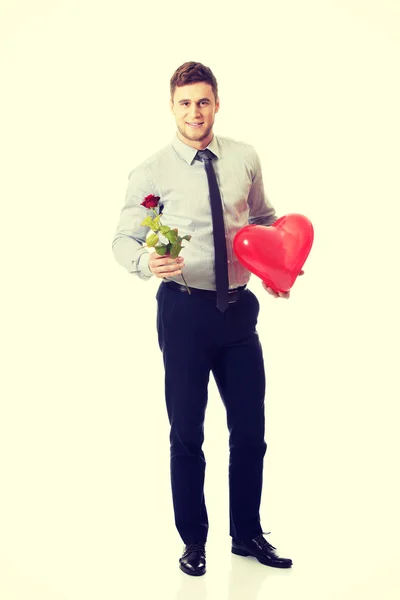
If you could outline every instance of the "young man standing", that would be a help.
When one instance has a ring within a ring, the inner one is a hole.
[[[263,461],[267,446],[264,439],[264,411],[265,377],[262,351],[256,328],[260,305],[256,297],[246,286],[251,274],[237,259],[233,251],[233,239],[239,230],[249,224],[271,225],[277,218],[273,207],[265,196],[259,158],[251,145],[214,135],[213,126],[219,103],[217,82],[211,70],[200,63],[187,62],[177,69],[170,81],[170,107],[176,121],[177,131],[172,143],[149,158],[131,172],[125,202],[113,242],[115,259],[131,273],[144,280],[156,277],[162,280],[157,293],[157,331],[165,369],[165,397],[170,426],[171,483],[176,527],[185,545],[179,568],[189,575],[203,575],[206,569],[205,547],[208,531],[208,520],[204,494],[205,458],[202,449],[209,377],[212,372],[226,409],[230,451],[229,472],[230,534],[232,538],[232,552],[242,556],[255,556],[261,563],[274,567],[287,568],[292,566],[292,559],[280,558],[263,536],[259,512],[262,491]],[[192,235],[178,259],[151,253],[143,247],[149,228],[139,225],[149,213],[142,205],[144,198],[152,194],[159,197],[163,224],[178,229],[180,236]],[[270,294],[287,298],[289,294],[277,294],[263,284]],[[182,272],[191,292],[183,285]]]

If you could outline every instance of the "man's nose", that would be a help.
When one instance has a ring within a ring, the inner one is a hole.
[[[190,119],[195,119],[201,115],[199,106],[194,105],[196,106],[192,106],[189,111],[189,115]]]

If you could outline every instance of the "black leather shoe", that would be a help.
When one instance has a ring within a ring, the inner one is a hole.
[[[195,576],[203,575],[206,571],[205,544],[194,543],[185,546],[184,551],[182,556],[179,560],[180,564],[180,569],[187,574]]]
[[[293,564],[291,559],[278,557],[275,551],[276,549],[270,544],[265,539],[262,534],[261,534],[251,540],[239,541],[232,538],[232,553],[242,556],[253,556],[261,563],[272,567],[283,568],[290,568]]]

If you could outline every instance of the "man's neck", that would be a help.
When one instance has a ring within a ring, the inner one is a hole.
[[[194,141],[188,139],[181,135],[179,131],[177,131],[177,136],[180,141],[186,145],[187,145],[197,150],[202,150],[206,148],[210,144],[213,139],[214,135],[213,132],[206,138],[204,140]]]

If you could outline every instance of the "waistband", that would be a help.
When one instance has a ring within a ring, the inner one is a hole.
[[[216,291],[212,290],[206,290],[192,287],[188,286],[190,290],[193,294],[199,295],[216,301],[217,296]],[[236,288],[228,290],[229,299],[229,303],[236,302],[242,292],[246,289],[247,285]],[[163,281],[163,285],[175,291],[186,293],[188,293],[186,287],[177,283],[173,281]]]

